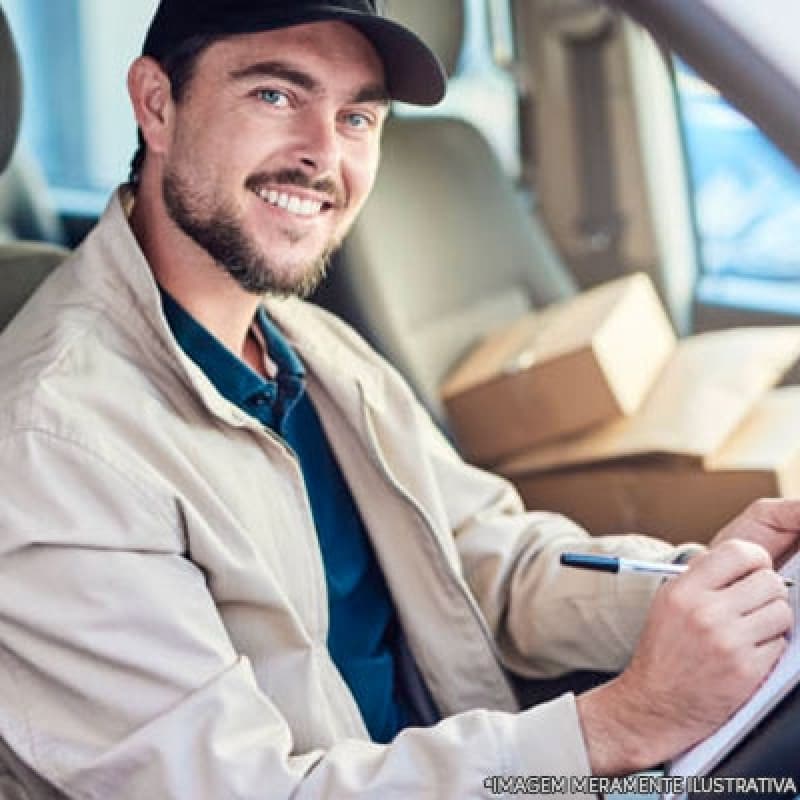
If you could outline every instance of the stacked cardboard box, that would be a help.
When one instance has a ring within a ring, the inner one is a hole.
[[[447,378],[441,392],[448,417],[463,453],[475,463],[492,464],[505,456],[635,412],[676,347],[676,337],[650,279],[641,273],[606,284],[538,312],[530,313],[486,338]]]
[[[662,308],[651,325],[653,289],[641,275],[601,287],[606,294],[605,313],[578,315],[565,304],[548,309],[544,330],[562,332],[568,323],[584,320],[589,324],[562,339],[561,370],[554,370],[547,359],[533,359],[521,373],[510,374],[501,367],[509,357],[505,350],[494,362],[487,358],[503,349],[479,347],[446,385],[443,396],[465,452],[514,481],[529,507],[564,512],[595,533],[648,532],[676,542],[705,540],[755,498],[800,493],[800,389],[772,389],[800,354],[800,327],[747,328],[697,335],[676,343],[664,334]],[[615,347],[597,357],[598,332],[611,318],[619,331],[636,316],[624,303],[632,295],[642,304],[639,327],[615,339]],[[545,395],[556,407],[563,398],[572,427],[538,399]],[[474,395],[466,417],[454,388]],[[598,308],[598,289],[580,297]],[[516,440],[506,431],[487,444],[490,433],[503,428],[514,430]],[[487,403],[482,416],[474,402],[478,392]],[[483,375],[483,382],[465,382],[463,375]],[[545,426],[555,418],[555,427],[530,433],[529,428]],[[501,331],[488,342],[502,341],[509,331]],[[577,367],[593,361],[603,369]],[[538,353],[537,344],[527,341],[528,349]],[[589,418],[605,420],[586,424]]]
[[[649,533],[674,542],[705,541],[752,501],[761,497],[800,496],[800,387],[786,387],[769,393],[718,451],[701,459],[665,454],[542,472],[518,470],[519,465],[509,467],[509,477],[515,481],[529,507],[559,511],[568,515],[597,535],[632,531]]]

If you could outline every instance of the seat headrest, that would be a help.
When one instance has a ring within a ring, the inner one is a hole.
[[[388,16],[408,27],[421,37],[440,59],[448,76],[452,76],[456,69],[463,42],[465,26],[464,15],[464,0],[388,0]]]
[[[13,153],[19,128],[22,108],[22,78],[17,53],[9,26],[2,8],[0,8],[0,172],[5,169]]]

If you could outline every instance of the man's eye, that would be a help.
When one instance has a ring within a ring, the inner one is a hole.
[[[366,130],[371,126],[372,120],[368,115],[362,113],[354,112],[346,115],[346,122],[351,127],[358,130]]]
[[[284,107],[288,105],[289,100],[287,94],[281,91],[273,89],[263,89],[258,91],[258,97],[266,103],[273,106],[280,107]]]

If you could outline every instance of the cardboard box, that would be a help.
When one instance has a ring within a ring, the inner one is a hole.
[[[706,542],[725,524],[759,497],[796,495],[800,489],[797,463],[786,469],[769,467],[724,471],[706,471],[696,463],[675,458],[657,462],[611,466],[595,466],[531,475],[514,481],[528,508],[560,512],[573,519],[595,535],[643,533],[678,544],[686,542]],[[795,416],[800,409],[800,403],[795,409]]]
[[[681,340],[637,414],[596,427],[589,431],[535,447],[525,453],[503,461],[495,469],[504,474],[521,474],[658,454],[692,458],[702,460],[718,451],[764,395],[778,383],[800,355],[800,326],[775,326],[735,329],[701,334]]]
[[[516,484],[528,507],[565,513],[597,535],[631,532],[647,533],[677,543],[692,541],[706,542],[727,522],[759,497],[800,496],[800,386],[774,390],[762,398],[718,448],[703,455],[655,453],[593,464],[541,471],[525,471],[519,464],[506,466],[505,472]]]
[[[674,349],[675,334],[649,278],[640,273],[602,285],[569,300],[529,314],[489,336],[451,374],[442,387],[442,398],[456,439],[467,458],[478,463],[488,464],[546,441],[552,440],[636,412]]]

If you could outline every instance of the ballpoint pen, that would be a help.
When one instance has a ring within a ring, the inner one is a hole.
[[[682,574],[688,569],[688,565],[645,561],[620,557],[590,554],[574,553],[562,553],[560,557],[560,564],[564,566],[592,570],[610,573],[632,573],[658,575],[664,577],[676,576]],[[790,587],[795,585],[793,580],[784,579],[785,586]]]

